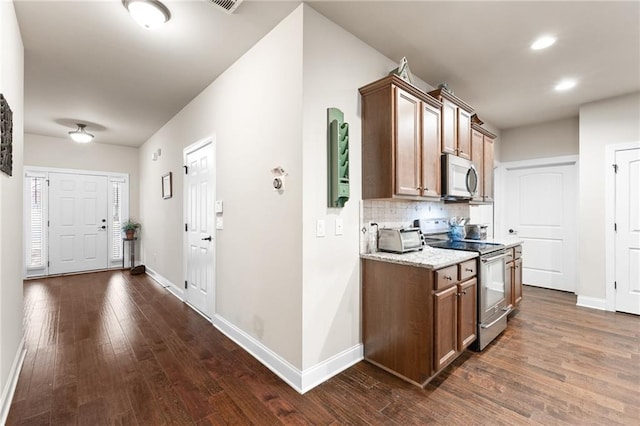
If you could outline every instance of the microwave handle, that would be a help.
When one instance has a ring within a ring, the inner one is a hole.
[[[467,171],[466,182],[467,189],[471,195],[476,195],[476,194],[478,190],[479,180],[479,176],[477,171],[474,165],[472,163]],[[473,179],[475,182],[475,184],[473,188],[471,186],[472,179],[472,175],[473,175]]]

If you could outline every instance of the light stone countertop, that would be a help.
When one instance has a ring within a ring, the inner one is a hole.
[[[434,270],[459,263],[480,256],[475,252],[462,251],[434,248],[425,245],[422,251],[412,252],[400,254],[381,252],[361,254],[359,258],[364,259],[381,261],[420,267]]]
[[[507,249],[508,248],[515,247],[515,246],[523,244],[523,240],[517,236],[512,235],[508,235],[506,236],[502,236],[491,238],[489,238],[484,241],[491,242],[500,243],[505,245]]]

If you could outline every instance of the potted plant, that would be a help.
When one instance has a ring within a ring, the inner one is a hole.
[[[129,219],[125,222],[124,222],[121,228],[125,233],[126,240],[127,239],[133,239],[138,229],[141,228],[141,224],[131,219]]]

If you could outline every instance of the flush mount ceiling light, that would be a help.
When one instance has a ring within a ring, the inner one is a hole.
[[[561,81],[554,87],[554,90],[562,92],[562,91],[566,91],[571,89],[575,87],[577,83],[576,80],[570,79],[565,79]]]
[[[87,143],[91,141],[94,137],[94,135],[89,133],[85,131],[86,125],[78,123],[77,125],[78,127],[76,130],[68,132],[72,140],[78,143]]]
[[[122,0],[123,5],[129,12],[134,21],[146,29],[153,29],[158,27],[166,22],[170,19],[171,14],[168,8],[158,0]]]
[[[557,39],[552,36],[546,35],[540,37],[533,42],[530,47],[533,50],[541,50],[549,47],[555,43]]]

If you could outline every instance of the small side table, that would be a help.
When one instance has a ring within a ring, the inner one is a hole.
[[[122,267],[124,270],[125,266],[125,255],[124,257],[125,249],[125,243],[129,242],[130,252],[130,268],[134,268],[135,256],[135,241],[137,240],[137,236],[133,238],[122,238],[122,252],[123,256],[122,261]]]

